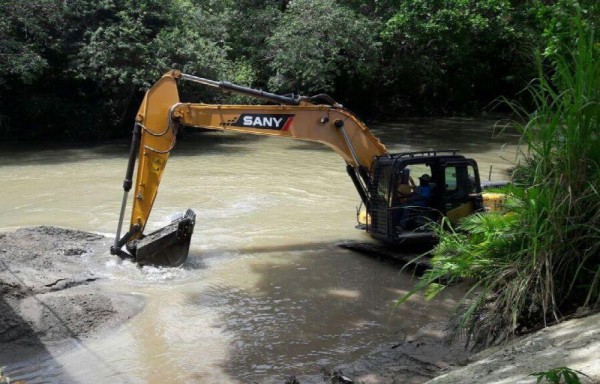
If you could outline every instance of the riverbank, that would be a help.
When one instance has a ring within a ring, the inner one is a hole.
[[[90,337],[94,337],[127,321],[143,308],[144,302],[140,297],[109,292],[104,288],[102,279],[87,268],[86,258],[93,249],[103,244],[104,237],[86,232],[50,227],[34,227],[0,234],[0,366],[18,361],[23,361],[45,352],[62,351]]]
[[[530,374],[565,367],[583,373],[578,375],[582,384],[600,384],[600,313],[579,318],[572,319],[519,338],[505,345],[490,348],[470,356],[457,344],[450,346],[425,337],[397,345],[384,347],[354,362],[337,366],[324,372],[323,377],[331,378],[335,375],[342,375],[355,384],[384,384],[407,383],[442,384],[535,384],[538,378]],[[298,376],[299,384],[314,383],[322,383],[324,380],[315,376],[305,377]],[[327,383],[347,383],[328,379]],[[292,379],[286,383],[295,384]]]
[[[561,367],[566,367],[581,372],[588,376],[578,375],[582,383],[600,383],[600,313],[589,316],[570,320],[541,330],[532,334],[520,338],[504,346],[491,348],[481,352],[469,358],[469,364],[431,380],[426,384],[471,384],[482,383],[491,384],[516,383],[527,384],[536,382],[536,378],[529,374]]]
[[[600,313],[582,318],[573,319],[522,337],[503,346],[494,347],[457,361],[451,368],[435,358],[440,357],[440,351],[433,355],[425,355],[419,354],[410,356],[411,360],[415,359],[424,370],[413,373],[411,377],[407,377],[408,369],[404,363],[408,356],[403,353],[396,353],[391,350],[377,352],[374,356],[385,356],[389,359],[378,359],[377,364],[368,367],[372,357],[363,358],[354,363],[338,366],[333,371],[340,371],[355,383],[368,384],[415,383],[436,384],[536,384],[537,377],[530,374],[562,367],[566,367],[584,374],[578,376],[582,384],[600,384]],[[428,375],[440,375],[428,381],[423,379]],[[457,357],[447,353],[446,357],[453,360]]]

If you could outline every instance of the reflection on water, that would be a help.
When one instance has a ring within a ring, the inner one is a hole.
[[[7,367],[8,375],[34,382],[106,382],[146,383],[181,382],[217,383],[259,381],[272,376],[317,372],[320,366],[353,360],[401,331],[411,335],[422,331],[427,325],[444,319],[455,303],[458,293],[451,290],[435,302],[423,302],[418,295],[392,313],[391,304],[414,285],[410,274],[400,273],[398,267],[338,248],[334,243],[344,240],[370,241],[363,233],[353,229],[358,198],[341,159],[327,147],[313,143],[271,138],[209,132],[181,139],[168,165],[148,228],[152,230],[169,222],[174,212],[182,212],[189,207],[197,211],[198,218],[189,261],[181,269],[139,268],[132,263],[119,261],[108,254],[109,244],[86,257],[91,271],[106,278],[106,288],[145,296],[148,304],[142,313],[105,337],[76,345],[73,350],[52,352],[52,356]],[[112,235],[116,229],[128,144],[124,143],[90,148],[49,150],[4,150],[0,170],[4,195],[0,203],[0,228],[5,229],[36,225],[56,225]],[[458,148],[478,161],[484,181],[492,164],[492,179],[507,179],[505,171],[516,157],[515,134],[493,138],[495,120],[439,119],[377,125],[373,130],[391,152],[437,148]]]
[[[291,374],[302,372],[318,372],[319,367],[334,364],[342,358],[352,360],[400,330],[413,334],[421,325],[444,317],[454,303],[452,293],[436,303],[411,302],[392,315],[391,308],[398,295],[398,290],[407,291],[412,287],[411,279],[398,279],[398,272],[385,263],[362,257],[354,258],[350,251],[341,251],[332,246],[295,253],[276,253],[268,255],[270,260],[255,260],[241,267],[261,277],[251,288],[228,283],[213,287],[191,299],[191,304],[206,308],[220,309],[223,328],[235,336],[230,346],[234,352],[224,366],[230,372],[247,382],[253,381],[268,373]]]

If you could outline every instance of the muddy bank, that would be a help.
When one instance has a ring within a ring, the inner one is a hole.
[[[122,324],[142,309],[143,299],[134,296],[109,293],[102,289],[102,279],[88,269],[86,259],[103,244],[101,236],[85,232],[50,227],[21,228],[15,232],[0,233],[0,362],[5,363],[23,360],[44,352],[59,348],[63,350],[67,346]]]
[[[378,350],[349,364],[345,364],[323,370],[321,375],[290,377],[284,384],[344,384],[348,383],[373,384],[417,383],[434,384],[534,384],[537,380],[533,373],[564,367],[580,372],[579,377],[582,384],[600,384],[600,313],[594,315],[570,320],[522,337],[505,345],[490,348],[470,356],[460,343],[450,345],[444,344],[440,338],[433,338],[422,335],[412,340],[389,346],[383,346]],[[440,324],[433,324],[430,329],[439,328]]]

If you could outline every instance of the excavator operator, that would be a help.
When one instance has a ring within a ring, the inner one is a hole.
[[[431,178],[428,174],[424,174],[419,177],[419,185],[415,188],[413,193],[401,203],[400,208],[402,208],[400,220],[398,225],[400,230],[405,230],[411,218],[415,212],[414,207],[430,207],[433,193],[432,185],[430,184]]]

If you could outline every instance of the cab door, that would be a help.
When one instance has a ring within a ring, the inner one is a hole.
[[[457,223],[460,218],[470,215],[474,212],[482,209],[483,205],[480,182],[477,164],[474,160],[462,160],[443,163],[441,167],[443,180],[442,203],[442,209],[445,215],[453,225]]]

